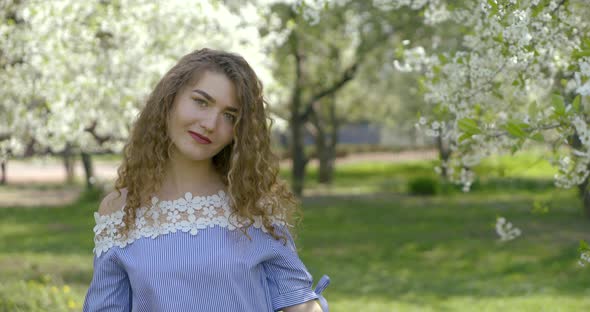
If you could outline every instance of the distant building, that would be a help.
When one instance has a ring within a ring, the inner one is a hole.
[[[397,148],[407,148],[428,146],[433,144],[433,139],[424,135],[423,133],[417,132],[414,128],[410,129],[398,129],[377,124],[366,121],[347,124],[342,125],[339,130],[339,144],[380,145]],[[276,116],[272,116],[275,120],[275,124],[273,127],[273,140],[280,145],[286,147],[291,134],[288,130],[288,122]],[[314,137],[306,130],[304,130],[304,145],[314,145]]]

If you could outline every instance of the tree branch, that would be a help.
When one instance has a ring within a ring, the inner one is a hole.
[[[393,35],[393,31],[384,33],[377,39],[370,43],[368,43],[363,39],[357,48],[357,58],[349,67],[344,70],[339,80],[332,85],[320,91],[311,97],[309,101],[306,101],[305,110],[300,116],[303,120],[307,120],[313,108],[311,106],[326,96],[332,95],[341,88],[348,82],[352,80],[356,74],[360,65],[364,60],[365,56],[378,47],[387,42],[387,39]]]
[[[301,114],[300,118],[304,120],[308,119],[313,109],[313,103],[315,103],[321,99],[326,96],[331,95],[341,88],[349,81],[353,79],[358,69],[358,67],[361,59],[357,59],[354,63],[345,70],[339,80],[332,85],[321,91],[312,96],[305,106],[306,107],[305,111]]]
[[[101,136],[97,134],[95,128],[96,130],[97,123],[98,122],[94,121],[91,126],[88,127],[84,129],[86,131],[90,133],[96,140],[99,144],[100,145],[101,145],[105,142],[110,140],[114,137],[110,136]]]
[[[548,130],[557,128],[561,126],[564,126],[564,124],[559,123],[557,124],[543,125],[536,127],[527,128],[523,129],[523,131],[532,132],[538,130]],[[506,135],[510,135],[508,131],[500,131],[498,132],[489,134],[488,136],[495,138]]]

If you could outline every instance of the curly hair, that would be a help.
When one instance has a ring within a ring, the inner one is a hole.
[[[160,190],[166,165],[170,159],[173,143],[168,134],[168,117],[177,94],[186,84],[198,82],[204,72],[211,71],[224,74],[234,85],[238,102],[240,108],[233,127],[234,140],[213,157],[212,162],[228,190],[228,196],[232,213],[248,220],[245,227],[240,227],[241,231],[249,238],[247,230],[254,222],[254,216],[261,216],[263,225],[274,239],[286,241],[286,236],[273,226],[271,217],[290,224],[300,219],[299,201],[289,189],[286,183],[278,177],[279,167],[279,158],[271,151],[270,129],[274,122],[268,115],[268,104],[263,95],[263,85],[245,59],[238,54],[204,48],[185,55],[163,76],[149,96],[145,106],[141,111],[131,130],[129,138],[123,150],[123,159],[118,171],[118,176],[114,187],[121,197],[121,189],[126,188],[127,194],[121,235],[126,238],[129,231],[135,227],[136,210],[150,202],[152,195]]]

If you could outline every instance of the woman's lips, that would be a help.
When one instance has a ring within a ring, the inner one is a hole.
[[[211,142],[209,139],[194,132],[190,131],[188,131],[191,136],[194,139],[198,142],[202,144],[210,144]]]

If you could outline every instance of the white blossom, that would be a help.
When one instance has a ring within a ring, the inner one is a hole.
[[[510,120],[521,120],[529,129],[554,123],[555,108],[551,104],[551,94],[563,91],[556,88],[554,83],[560,73],[570,74],[564,90],[582,95],[582,104],[587,102],[590,91],[590,57],[573,58],[574,52],[582,50],[582,35],[590,32],[590,26],[585,16],[590,15],[590,7],[583,5],[579,1],[565,2],[552,1],[549,6],[538,1],[525,0],[508,2],[494,1],[494,5],[488,2],[468,3],[463,7],[449,11],[450,19],[470,31],[462,38],[462,47],[452,55],[442,52],[446,59],[442,65],[438,55],[416,46],[404,51],[404,57],[396,62],[398,70],[411,70],[424,74],[426,91],[424,98],[426,102],[435,105],[443,104],[450,112],[449,129],[445,129],[445,136],[451,140],[450,147],[459,160],[450,160],[449,169],[478,163],[483,155],[498,154],[511,150],[518,140],[510,136],[487,136],[496,133]],[[565,103],[565,112],[571,122],[569,131],[576,131],[583,143],[570,162],[555,162],[559,170],[555,177],[556,186],[569,187],[581,183],[590,173],[587,169],[590,159],[590,138],[584,116],[574,110],[571,103]],[[482,126],[483,133],[458,142],[460,132],[456,121],[466,117],[473,118],[476,104],[483,111],[495,116],[494,120],[487,120]],[[468,190],[473,180],[473,171],[449,170],[451,181],[464,183],[464,190]],[[414,125],[428,136],[436,135],[437,126],[423,127],[424,122],[422,118]],[[533,98],[536,106],[536,115],[529,115],[527,107],[518,107],[530,103]],[[417,4],[412,1],[401,2],[396,3],[411,7]],[[429,2],[426,9],[437,6],[439,2]]]
[[[503,217],[498,217],[497,219],[495,229],[496,227],[496,232],[500,238],[501,241],[507,241],[512,240],[516,238],[521,235],[521,230],[515,227]]]
[[[0,43],[3,47],[3,58],[22,61],[2,69],[0,95],[0,133],[12,135],[9,140],[0,141],[0,154],[4,158],[9,148],[13,155],[23,154],[25,145],[34,138],[40,148],[48,147],[59,153],[66,144],[90,152],[108,148],[117,153],[121,150],[128,135],[128,129],[155,83],[179,57],[197,48],[206,47],[246,51],[247,44],[257,45],[256,27],[236,27],[239,20],[229,12],[225,6],[204,1],[188,1],[176,0],[161,2],[138,0],[123,1],[118,5],[102,1],[83,2],[69,0],[23,1],[13,5],[23,23],[13,24],[0,20]],[[97,136],[112,137],[102,147],[86,129],[93,125]],[[244,43],[240,38],[248,38],[248,44]]]
[[[581,253],[580,258],[578,262],[579,265],[581,266],[585,266],[589,264],[590,264],[590,251],[586,251]]]

